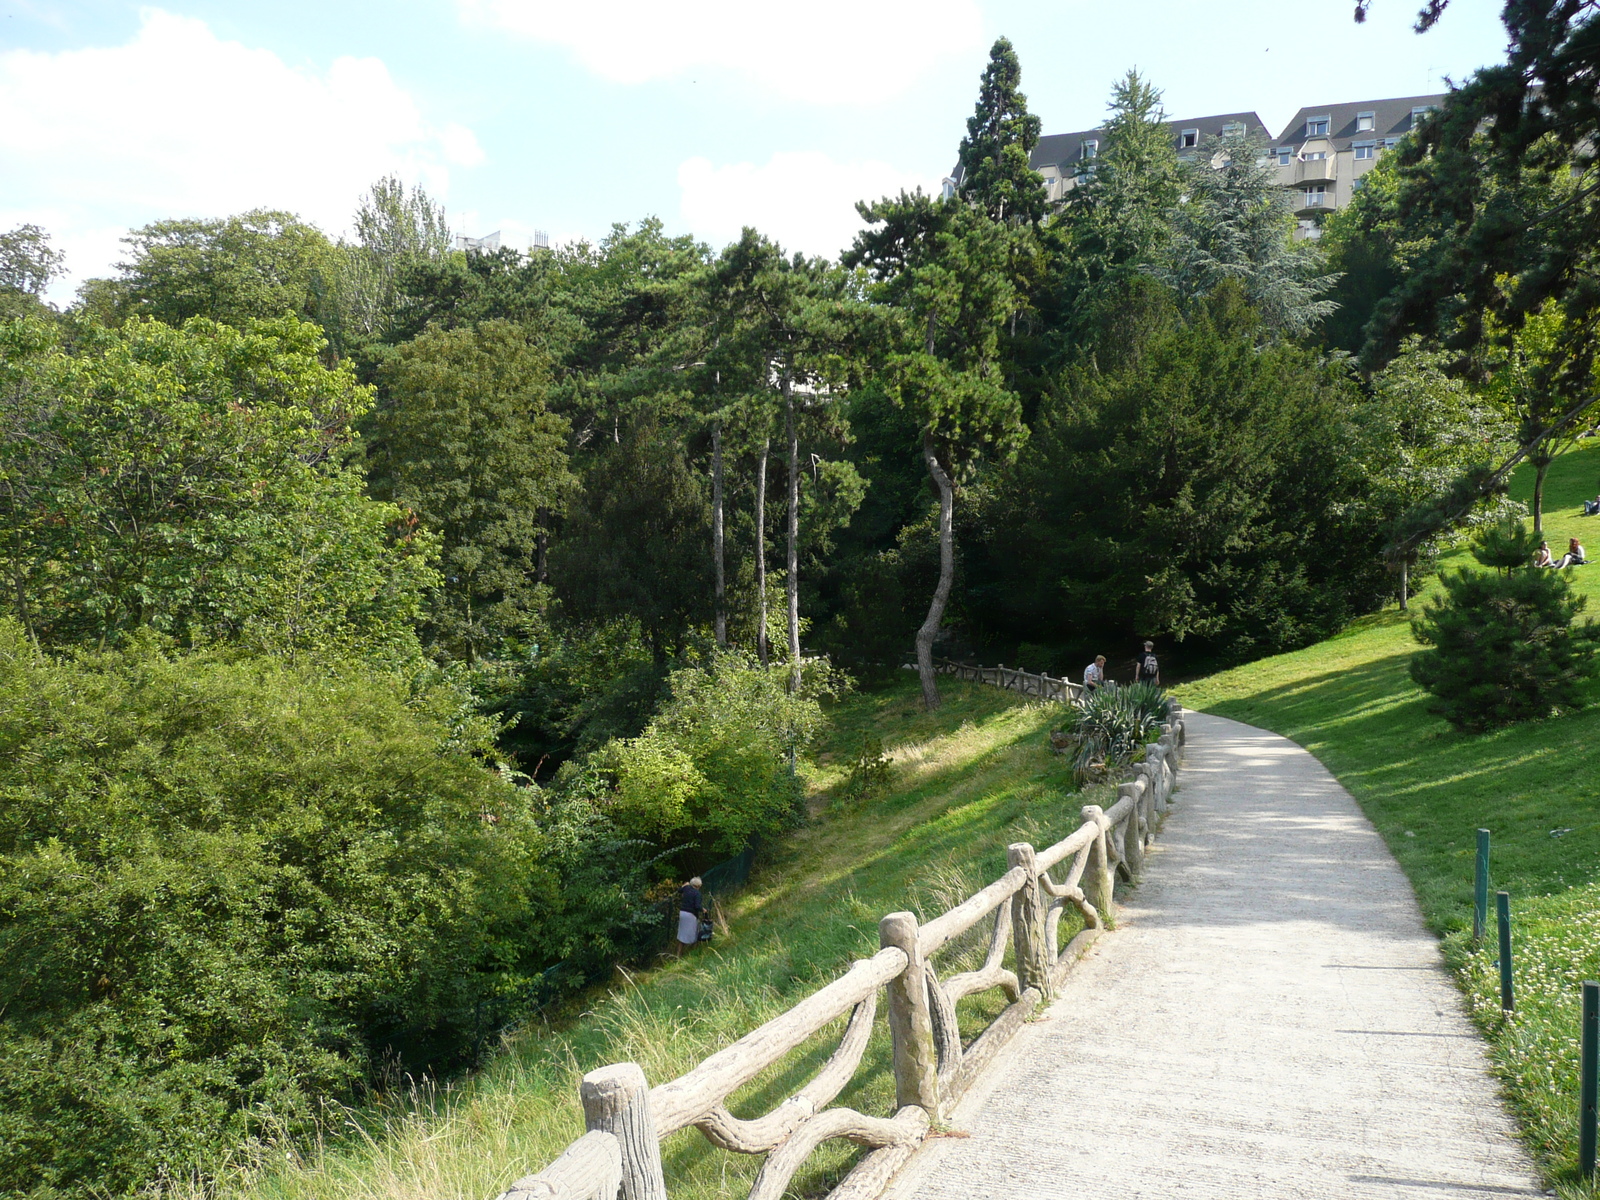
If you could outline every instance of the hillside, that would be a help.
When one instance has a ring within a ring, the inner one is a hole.
[[[922,711],[914,679],[851,697],[834,708],[831,734],[810,769],[811,814],[727,905],[727,931],[682,962],[668,961],[591,995],[586,1011],[557,1025],[527,1028],[507,1038],[503,1050],[471,1080],[443,1090],[403,1088],[347,1118],[347,1134],[307,1153],[265,1148],[253,1168],[243,1163],[217,1189],[227,1197],[401,1200],[492,1196],[514,1179],[549,1162],[583,1127],[575,1091],[582,1072],[607,1062],[636,1059],[654,1082],[671,1078],[835,976],[852,958],[876,952],[878,918],[906,906],[930,916],[1005,871],[1005,845],[1021,839],[1045,844],[1076,828],[1082,797],[1072,794],[1069,772],[1045,747],[1052,711],[993,688],[945,683],[945,706],[934,715]],[[669,1181],[695,1197],[743,1197],[761,1160],[717,1152],[693,1129],[669,1139],[664,1147]],[[893,1106],[886,1021],[882,1013],[866,1062],[840,1101],[879,1113]],[[856,801],[834,798],[866,733],[880,737],[895,766],[886,793]],[[763,1112],[791,1091],[833,1048],[828,1030],[806,1055],[780,1065],[745,1091],[740,1114]],[[854,1148],[837,1143],[817,1155],[797,1185],[819,1191],[850,1159]]]
[[[1184,704],[1285,734],[1318,756],[1355,795],[1404,868],[1491,1045],[1497,1071],[1538,1162],[1570,1197],[1600,1194],[1576,1182],[1578,985],[1600,974],[1600,819],[1595,798],[1600,791],[1600,707],[1480,736],[1459,734],[1427,711],[1427,697],[1407,676],[1407,662],[1415,647],[1405,615],[1391,608],[1318,645],[1241,667],[1176,689]],[[1492,887],[1512,894],[1518,1015],[1507,1021],[1500,1015],[1493,947],[1474,949],[1470,941],[1474,830],[1492,830]],[[1581,517],[1580,501],[1596,495],[1600,447],[1591,442],[1554,463],[1547,478],[1545,531],[1554,548],[1576,535],[1600,556],[1600,520]],[[1589,615],[1600,618],[1600,564],[1572,571],[1575,588],[1588,598]],[[1531,471],[1517,475],[1512,494],[1526,502],[1532,495]],[[1458,551],[1447,565],[1471,561]]]

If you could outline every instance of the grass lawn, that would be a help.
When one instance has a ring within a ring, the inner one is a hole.
[[[507,1039],[503,1052],[469,1081],[446,1090],[408,1090],[347,1116],[345,1132],[321,1147],[264,1150],[254,1166],[242,1165],[215,1190],[223,1196],[280,1200],[479,1200],[551,1161],[583,1128],[576,1087],[582,1072],[614,1061],[637,1060],[653,1083],[669,1080],[838,975],[851,959],[876,953],[878,918],[907,907],[929,918],[1005,872],[1006,844],[1024,839],[1046,846],[1076,828],[1083,796],[1073,794],[1068,767],[1046,749],[1053,708],[1027,704],[999,689],[942,681],[946,704],[933,715],[922,711],[915,680],[909,677],[886,689],[852,696],[834,708],[832,732],[808,771],[813,813],[728,905],[729,931],[680,962],[669,960],[591,995],[586,1011],[555,1027],[528,1028]],[[668,1180],[676,1195],[704,1198],[743,1197],[762,1160],[714,1150],[696,1130],[670,1137],[664,1147]],[[744,1089],[731,1107],[742,1117],[764,1113],[806,1080],[832,1051],[842,1021]],[[839,1101],[880,1116],[892,1111],[893,1088],[885,1014],[881,1010],[867,1060]],[[893,781],[883,795],[855,801],[834,799],[866,732],[877,734],[894,761]],[[855,1157],[855,1147],[835,1141],[819,1152],[793,1186],[806,1195],[823,1194]],[[969,1036],[998,1011],[999,993],[963,1000],[959,1014]],[[955,948],[980,959],[983,945]],[[1062,943],[1077,927],[1063,920]]]
[[[1391,610],[1366,618],[1326,642],[1175,688],[1183,704],[1282,733],[1315,754],[1355,795],[1405,870],[1489,1043],[1508,1100],[1541,1167],[1564,1197],[1600,1197],[1600,1189],[1577,1177],[1577,1124],[1579,983],[1600,976],[1600,707],[1483,735],[1461,735],[1427,712],[1427,696],[1410,681],[1406,665],[1416,647],[1404,614]],[[1474,830],[1492,831],[1492,888],[1512,894],[1517,1014],[1508,1020],[1500,1014],[1492,931],[1485,948],[1474,948],[1470,941]],[[1600,563],[1600,518],[1582,518],[1579,505],[1600,488],[1600,446],[1591,441],[1553,464],[1547,479],[1545,533],[1557,556],[1576,535]],[[1600,620],[1600,564],[1570,572],[1577,591],[1589,597],[1589,614]],[[1532,472],[1521,472],[1512,487],[1517,499],[1531,499]],[[1446,565],[1471,563],[1461,552]]]

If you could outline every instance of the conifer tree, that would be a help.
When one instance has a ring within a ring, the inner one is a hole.
[[[1030,156],[1040,137],[1041,120],[1028,111],[1026,97],[1019,89],[1022,68],[1010,41],[1002,37],[993,44],[988,64],[982,76],[974,115],[967,122],[968,135],[960,144],[961,194],[996,220],[1037,223],[1045,216],[1047,201],[1043,177],[1030,167]]]
[[[1553,710],[1582,707],[1584,686],[1595,672],[1595,641],[1600,628],[1588,623],[1575,629],[1572,622],[1585,606],[1585,598],[1574,595],[1564,571],[1529,566],[1539,538],[1518,520],[1487,528],[1472,553],[1486,571],[1462,569],[1442,575],[1446,597],[1429,605],[1412,623],[1415,638],[1430,648],[1413,655],[1410,676],[1436,698],[1430,709],[1463,730],[1476,731],[1550,715]]]

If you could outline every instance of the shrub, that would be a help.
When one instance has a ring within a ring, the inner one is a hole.
[[[1168,714],[1169,704],[1165,692],[1154,684],[1138,683],[1127,686],[1109,684],[1087,694],[1069,707],[1069,718],[1063,729],[1065,750],[1073,755],[1074,772],[1080,783],[1100,778],[1115,768],[1130,764],[1145,745],[1159,736],[1159,727]]]
[[[536,790],[516,788],[485,767],[480,753],[493,733],[450,688],[355,671],[322,671],[219,651],[176,658],[143,635],[119,651],[56,660],[34,651],[16,624],[0,619],[0,982],[0,1194],[130,1193],[162,1178],[206,1171],[229,1144],[253,1135],[306,1129],[324,1097],[350,1097],[391,1057],[412,1068],[467,1054],[490,1016],[523,988],[562,932],[529,916],[561,905],[545,842],[597,837],[552,820]]]
[[[1413,655],[1410,666],[1411,678],[1436,698],[1429,709],[1462,730],[1479,731],[1582,706],[1584,684],[1594,675],[1597,628],[1588,622],[1574,629],[1573,621],[1586,605],[1583,597],[1574,596],[1564,572],[1529,566],[1538,538],[1519,521],[1509,521],[1485,529],[1471,553],[1486,570],[1460,569],[1443,574],[1444,599],[1432,602],[1411,621],[1415,638],[1429,648]]]

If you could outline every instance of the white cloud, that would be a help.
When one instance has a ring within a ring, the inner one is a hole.
[[[789,250],[836,257],[864,226],[853,205],[859,200],[872,200],[919,187],[933,191],[938,183],[879,161],[837,162],[823,152],[779,152],[763,165],[745,162],[716,166],[702,156],[688,159],[678,167],[682,216],[694,234],[719,247],[738,238],[744,225],[751,225]]]
[[[608,3],[576,3],[571,0],[457,0],[464,18],[569,49],[584,66],[608,80],[632,84],[679,77],[705,69],[728,72],[791,99],[819,103],[872,103],[899,94],[942,58],[983,48],[982,16],[976,0],[810,0],[806,3],[753,3],[749,0],[612,0]]]
[[[224,215],[257,207],[286,208],[335,232],[344,228],[360,194],[378,177],[392,170],[441,194],[449,187],[448,166],[472,167],[485,160],[473,131],[452,123],[436,129],[379,59],[340,57],[324,73],[293,68],[269,51],[217,38],[204,22],[145,8],[139,32],[125,45],[45,53],[17,50],[0,54],[0,178],[6,179],[5,216],[44,224],[68,252],[68,266],[76,278],[104,273],[118,255],[104,234],[163,217]]]

